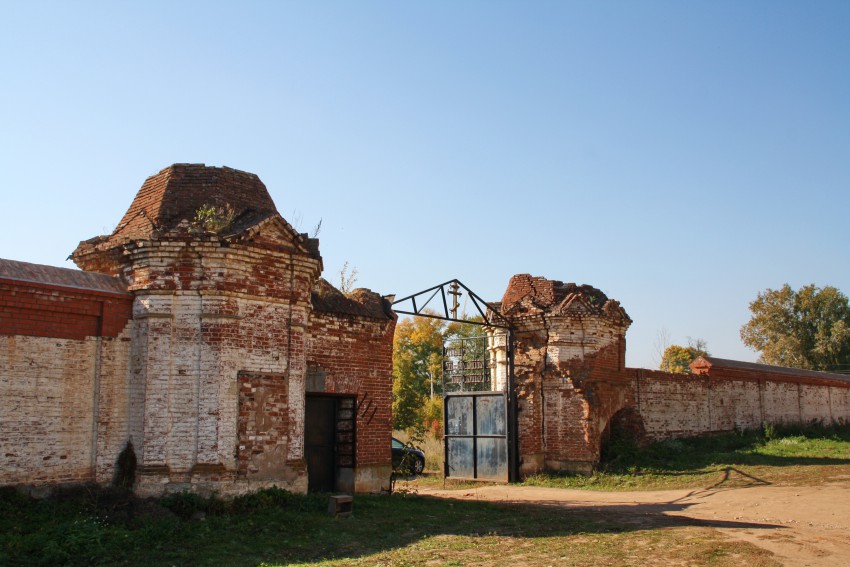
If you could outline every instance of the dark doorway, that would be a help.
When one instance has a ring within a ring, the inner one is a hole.
[[[305,455],[308,472],[308,490],[312,492],[354,491],[355,441],[355,397],[346,397],[308,394],[306,398],[305,443]]]
[[[628,407],[619,410],[612,416],[600,437],[600,465],[607,466],[615,465],[619,461],[624,460],[628,461],[641,449],[647,447],[648,439],[642,418],[636,408]]]

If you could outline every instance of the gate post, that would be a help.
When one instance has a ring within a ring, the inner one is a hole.
[[[509,482],[516,482],[520,481],[519,474],[518,421],[518,408],[516,394],[514,371],[514,333],[512,328],[507,328],[507,341],[508,375],[507,380],[508,412],[508,447],[509,469]]]

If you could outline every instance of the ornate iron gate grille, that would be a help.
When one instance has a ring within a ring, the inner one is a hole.
[[[445,437],[445,477],[508,482],[509,476],[507,380],[500,379],[499,366],[494,354],[508,343],[504,334],[490,336],[453,339],[444,343],[443,360],[443,378]],[[507,355],[502,363],[507,364]]]

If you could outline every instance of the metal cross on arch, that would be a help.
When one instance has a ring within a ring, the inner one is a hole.
[[[393,310],[397,313],[453,321],[498,328],[511,329],[511,324],[507,319],[495,310],[491,309],[488,303],[457,279],[453,279],[411,295],[393,301]],[[458,319],[459,297],[465,294],[480,317],[480,321],[467,319],[462,316]],[[432,306],[432,301],[439,296],[438,300]],[[404,306],[405,302],[409,302],[409,307]],[[429,307],[432,311],[426,311]]]
[[[456,278],[392,302],[395,313],[471,324],[506,330],[505,343],[507,370],[506,379],[500,389],[491,384],[491,390],[449,392],[445,386],[445,373],[443,396],[444,434],[444,475],[448,478],[508,482],[519,481],[517,421],[517,402],[514,385],[514,367],[513,327],[509,320]],[[459,375],[453,370],[458,367],[463,382],[469,361],[446,361],[449,350],[444,342],[444,372],[450,363],[454,374]],[[481,320],[470,320],[465,313],[458,317],[459,299],[464,294],[474,309],[473,316],[479,315]],[[478,372],[475,366],[472,373]]]

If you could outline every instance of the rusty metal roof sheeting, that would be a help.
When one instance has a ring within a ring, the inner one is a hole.
[[[78,270],[4,259],[0,259],[0,278],[3,278],[25,282],[32,282],[79,289],[123,293],[128,293],[125,285],[116,277],[97,273]]]
[[[837,380],[850,382],[850,376],[841,374],[794,368],[785,367],[759,363],[746,362],[709,356],[700,357],[708,363],[708,368],[716,368],[742,370],[802,377]],[[697,364],[698,359],[692,364]]]

